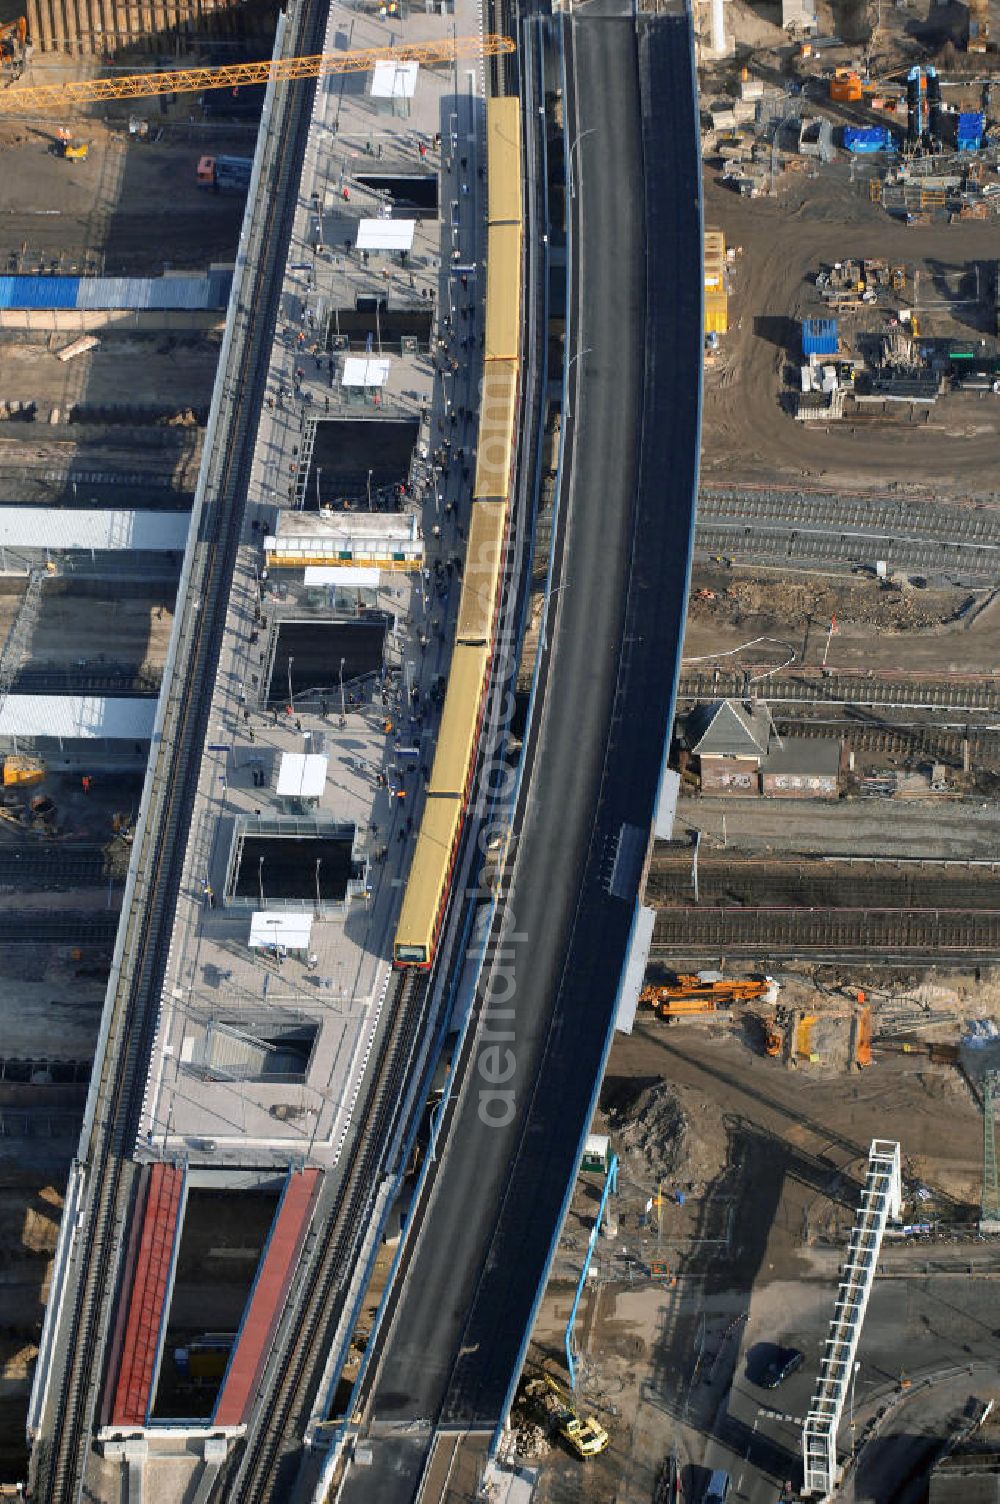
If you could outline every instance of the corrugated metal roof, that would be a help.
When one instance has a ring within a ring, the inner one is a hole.
[[[191,517],[187,512],[155,512],[130,509],[114,510],[59,509],[10,505],[0,507],[0,547],[43,549],[56,551],[133,549],[153,552],[182,550],[185,545]]]
[[[0,309],[75,309],[95,311],[128,309],[193,310],[223,309],[227,305],[232,283],[232,270],[213,269],[210,273],[191,276],[174,274],[156,278],[90,278],[47,276],[0,276]]]
[[[76,307],[80,277],[4,275],[0,277],[0,309],[52,309],[56,308],[71,309]]]
[[[100,696],[40,696],[11,694],[0,708],[0,738],[23,737],[50,737],[71,740],[111,739],[133,741],[151,739],[157,701],[152,698],[112,698]]]
[[[225,307],[232,279],[230,274],[212,273],[198,276],[168,275],[158,278],[90,278],[81,280],[76,308],[89,310],[116,309],[197,310]]]

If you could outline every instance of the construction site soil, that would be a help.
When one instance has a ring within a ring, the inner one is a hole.
[[[84,415],[92,422],[99,421],[101,411],[109,422],[126,421],[128,413],[143,407],[156,407],[166,416],[173,412],[177,423],[192,422],[186,415],[209,406],[218,358],[220,333],[119,333],[112,330],[99,334],[100,345],[64,363],[56,356],[72,342],[73,334],[55,334],[40,340],[37,335],[8,334],[0,347],[4,400],[34,405],[50,414],[54,409],[65,424]]]
[[[684,666],[720,664],[730,670],[741,662],[759,667],[785,664],[794,653],[794,665],[835,668],[904,673],[977,675],[1000,672],[1000,601],[996,592],[929,588],[909,580],[841,579],[781,575],[766,575],[736,566],[729,570],[699,567],[694,573],[684,646]]]
[[[728,246],[742,247],[730,305],[730,331],[723,337],[720,357],[705,379],[702,474],[705,481],[817,481],[858,491],[884,483],[884,477],[945,497],[994,496],[991,477],[1000,453],[1000,405],[992,394],[949,395],[919,421],[799,423],[780,405],[786,370],[796,360],[797,318],[821,311],[809,282],[822,264],[859,256],[922,265],[930,282],[934,267],[956,268],[996,258],[996,227],[986,221],[906,227],[869,201],[866,181],[852,182],[850,164],[842,162],[819,168],[815,176],[791,175],[773,198],[741,199],[706,170],[705,222],[723,228]],[[883,328],[885,313],[872,309],[870,328]],[[968,338],[976,326],[967,323],[954,331]],[[782,254],[773,253],[778,238]]]
[[[981,1178],[981,1115],[968,1086],[954,1067],[919,1065],[906,1056],[881,1056],[868,1073],[851,1076],[821,1063],[792,1070],[749,1049],[737,1025],[670,1026],[641,1014],[632,1035],[614,1040],[594,1131],[608,1131],[621,1158],[619,1195],[612,1200],[613,1234],[600,1240],[576,1325],[580,1411],[596,1414],[612,1436],[608,1452],[581,1465],[556,1444],[540,1448],[542,1503],[648,1504],[674,1448],[683,1467],[698,1469],[714,1441],[733,1430],[731,1385],[748,1309],[751,1329],[743,1342],[794,1328],[796,1304],[816,1307],[817,1341],[832,1310],[839,1258],[863,1176],[870,1141],[896,1123],[902,1140],[908,1197],[920,1188],[926,1215],[962,1221],[974,1216]],[[600,1181],[581,1175],[529,1353],[529,1366],[562,1374],[564,1324],[596,1210]],[[843,1006],[844,996],[804,974],[785,978],[789,1002]],[[916,1290],[908,1321],[898,1333],[898,1370],[912,1358],[905,1331],[920,1320]],[[924,996],[917,980],[909,988],[885,985],[887,1009]],[[961,986],[1000,997],[995,981],[979,984],[964,976]],[[539,1441],[530,1417],[521,1412],[523,1445]],[[779,1308],[763,1316],[772,1289]],[[794,1460],[795,1428],[784,1464]]]
[[[167,122],[163,137],[157,142],[129,140],[127,111],[113,127],[87,114],[71,121],[67,113],[49,123],[0,123],[0,145],[4,158],[3,216],[0,220],[0,265],[9,270],[140,276],[157,275],[168,268],[205,270],[211,262],[231,262],[235,253],[245,202],[241,194],[212,194],[196,183],[197,160],[204,151],[252,155],[256,124],[216,126],[183,116],[177,123]],[[67,125],[90,146],[86,162],[68,162],[52,154],[57,128]]]

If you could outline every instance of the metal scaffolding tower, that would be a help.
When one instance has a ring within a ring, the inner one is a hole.
[[[900,1145],[896,1141],[873,1140],[870,1148],[868,1171],[844,1263],[836,1304],[814,1394],[803,1429],[804,1493],[830,1497],[837,1482],[837,1435],[854,1368],[855,1357],[887,1219],[898,1217],[901,1207]]]
[[[980,1225],[980,1232],[1000,1232],[1000,1177],[998,1173],[995,1122],[995,1104],[1000,1093],[1000,1071],[985,1074],[983,1085],[984,1152],[983,1161],[983,1182]]]
[[[33,569],[30,574],[25,592],[0,654],[0,708],[5,702],[20,669],[29,656],[30,644],[39,613],[43,580],[55,570]]]

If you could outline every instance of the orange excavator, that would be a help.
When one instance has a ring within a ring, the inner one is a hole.
[[[0,25],[0,73],[7,76],[7,82],[11,82],[23,72],[26,60],[27,38],[27,21],[23,15],[14,20]]]
[[[739,1003],[760,1002],[775,1004],[780,987],[770,976],[760,980],[746,980],[727,978],[716,972],[704,972],[693,975],[678,974],[673,982],[660,986],[648,986],[640,993],[640,1002],[652,1007],[657,1014],[668,1021],[725,1010]]]

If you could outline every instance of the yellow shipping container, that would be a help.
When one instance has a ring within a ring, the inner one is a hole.
[[[722,262],[725,258],[725,239],[724,234],[721,230],[707,229],[704,232],[704,253],[706,264],[713,258]]]
[[[487,113],[488,220],[490,224],[520,222],[522,214],[520,101],[516,96],[488,99]]]
[[[521,285],[521,231],[519,223],[489,226],[485,348],[485,360],[517,360],[519,356]]]
[[[724,292],[706,292],[705,299],[704,333],[725,334],[728,330],[728,295]]]

